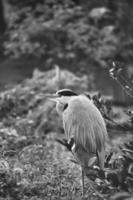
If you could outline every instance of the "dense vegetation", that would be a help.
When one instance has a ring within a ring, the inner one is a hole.
[[[132,50],[133,36],[132,32],[133,28],[132,17],[133,2],[129,0],[127,1],[121,0],[116,1],[114,0],[86,1],[88,0],[80,1],[68,0],[64,1],[54,0],[42,0],[38,1],[34,0],[31,1],[7,0],[6,8],[7,30],[7,37],[4,44],[5,50],[5,54],[11,55],[17,57],[21,55],[32,55],[38,57],[42,57],[46,60],[45,64],[50,66],[54,63],[61,63],[66,66],[70,65],[70,67],[75,66],[79,70],[96,66],[106,67],[108,60],[113,59],[128,63],[128,65],[132,64]]]
[[[84,91],[88,91],[87,85],[88,81],[87,76],[77,77],[73,74],[67,71],[62,71],[57,67],[54,69],[44,73],[37,70],[34,73],[32,79],[26,79],[23,83],[1,93],[0,96],[0,117],[1,121],[0,126],[0,139],[1,143],[0,148],[1,155],[0,162],[0,193],[1,199],[39,199],[81,199],[81,174],[80,167],[74,160],[71,153],[65,148],[64,137],[61,120],[56,111],[54,103],[49,100],[49,96],[54,92],[61,87],[67,88],[71,88],[80,93]],[[89,177],[93,181],[91,182],[86,178],[85,189],[85,199],[107,199],[115,194],[114,199],[116,199],[120,195],[123,197],[129,197],[132,192],[133,184],[133,176],[132,172],[133,168],[133,138],[132,134],[133,124],[133,115],[132,111],[128,112],[123,123],[123,115],[119,109],[118,110],[111,107],[110,100],[102,97],[99,94],[95,95],[91,95],[96,105],[100,110],[106,120],[110,141],[106,150],[105,172],[106,176],[105,177],[101,176],[97,168],[91,168]],[[93,182],[94,188],[91,187]]]

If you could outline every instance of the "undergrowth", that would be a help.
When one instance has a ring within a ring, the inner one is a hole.
[[[43,73],[36,70],[32,79],[26,80],[21,84],[16,86],[13,88],[0,93],[0,177],[0,199],[23,200],[64,199],[68,200],[75,199],[82,199],[81,172],[80,166],[74,162],[71,153],[64,146],[57,142],[57,138],[63,141],[64,137],[61,120],[56,112],[54,103],[50,102],[48,99],[50,95],[60,88],[70,88],[76,90],[76,92],[80,93],[87,90],[87,79],[84,77],[77,77],[73,74],[62,70],[61,72],[60,68]],[[121,193],[123,199],[132,198],[133,178],[133,144],[132,127],[133,129],[132,113],[131,109],[128,117],[128,121],[124,122],[124,125],[116,122],[113,113],[113,107],[107,99],[98,94],[99,95],[92,95],[91,97],[96,105],[100,110],[106,121],[110,139],[110,145],[107,146],[107,152],[105,164],[105,178],[96,173],[90,183],[86,176],[85,185],[85,195],[84,199],[118,199]],[[96,170],[97,169],[92,169],[92,175]],[[91,187],[93,182],[94,188]],[[122,128],[126,126],[126,130]]]

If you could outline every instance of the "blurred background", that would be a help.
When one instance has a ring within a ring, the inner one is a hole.
[[[78,75],[85,74],[89,77],[88,88],[92,91],[100,90],[103,94],[113,96],[116,100],[126,102],[131,101],[120,88],[118,84],[109,77],[108,68],[110,61],[116,61],[122,63],[124,75],[131,79],[133,74],[133,11],[133,0],[73,0],[22,0],[0,0],[0,89],[22,81],[27,77],[31,77],[34,69],[37,68],[44,71],[53,68],[54,64],[58,64],[61,69],[66,69],[71,71]]]

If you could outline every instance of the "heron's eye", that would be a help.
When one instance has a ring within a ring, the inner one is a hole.
[[[64,109],[62,110],[66,110],[68,106],[68,104],[67,102],[64,106]]]

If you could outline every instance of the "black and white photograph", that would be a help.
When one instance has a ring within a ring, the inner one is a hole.
[[[0,0],[0,200],[133,200],[133,0]]]

